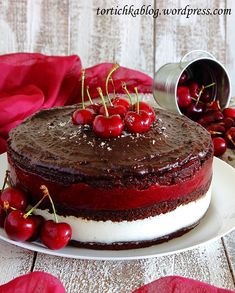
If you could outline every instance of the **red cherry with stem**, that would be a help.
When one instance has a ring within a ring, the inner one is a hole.
[[[227,148],[227,145],[225,140],[221,137],[216,137],[211,141],[213,141],[214,149],[214,155],[218,157],[219,156],[223,155],[225,152]]]
[[[113,99],[112,100],[112,104],[115,106],[120,106],[120,105],[124,107],[128,110],[130,107],[130,103],[127,99],[121,98],[117,96]]]
[[[194,104],[192,103],[186,110],[186,115],[190,118],[195,121],[199,119],[202,115],[203,113],[203,109],[202,105],[198,103],[199,104]]]
[[[181,75],[179,79],[178,84],[181,85],[188,81],[189,77],[189,75],[187,71],[184,71]]]
[[[107,109],[110,116],[117,114],[121,116],[123,119],[124,117],[125,116],[127,112],[127,108],[122,105],[115,105],[117,106],[113,105],[114,106],[109,105],[111,106],[107,106]],[[106,114],[106,111],[104,106],[103,105],[100,109],[99,114],[104,115]]]
[[[209,133],[213,136],[219,136],[224,135],[226,130],[225,129],[224,125],[223,125],[220,123],[213,123],[209,125],[206,128],[208,132],[211,132]]]
[[[142,133],[146,132],[150,129],[151,123],[151,119],[149,115],[146,111],[142,110],[140,110],[139,105],[138,91],[136,87],[134,88],[135,90],[137,99],[136,108],[136,112],[132,111],[128,111],[125,117],[125,120],[124,120],[126,127],[130,133]]]
[[[224,116],[223,115],[220,111],[216,110],[211,110],[211,111],[204,113],[202,118],[200,118],[197,122],[203,126],[209,125],[210,124],[214,122],[219,122],[223,121]]]
[[[85,109],[79,109],[75,111],[72,115],[72,120],[73,124],[80,125],[90,125],[92,124],[94,119],[96,115],[94,111],[91,109],[87,108]]]
[[[220,112],[221,108],[218,100],[214,100],[216,101],[213,101],[210,103],[206,105],[205,113],[206,112],[208,112],[214,110],[219,110]]]
[[[26,209],[28,204],[27,201],[27,197],[25,193],[21,190],[15,187],[8,187],[2,191],[0,198],[0,204],[2,208],[9,206],[9,208],[17,209],[20,210],[24,210]]]
[[[121,115],[114,115],[110,116],[104,99],[102,91],[100,87],[98,87],[97,90],[99,92],[105,111],[105,116],[101,115],[96,116],[93,122],[93,131],[98,137],[107,138],[117,137],[120,136],[123,130],[124,126],[123,122],[120,116]]]
[[[41,231],[41,240],[44,245],[53,250],[56,250],[64,248],[67,245],[71,238],[72,234],[72,230],[70,225],[66,223],[63,222],[57,223],[51,220],[47,220],[44,224]]]
[[[180,108],[184,108],[188,107],[191,103],[192,99],[190,95],[189,88],[185,86],[178,86],[177,91],[177,101]]]
[[[204,103],[210,103],[211,101],[211,94],[210,93],[206,88],[202,93],[200,97],[200,101]]]
[[[223,111],[223,113],[224,117],[229,118],[233,118],[231,119],[235,120],[235,108],[225,108]]]
[[[17,241],[25,241],[29,239],[33,234],[35,229],[35,224],[33,220],[24,213],[26,212],[19,210],[12,210],[7,216],[5,220],[4,227],[6,233],[10,239]]]
[[[147,103],[143,101],[139,101],[138,104],[139,102],[139,110],[141,111],[145,111],[148,115],[150,118],[151,123],[155,121],[155,113],[152,107]],[[134,106],[134,110],[137,111],[137,103],[135,103]]]
[[[44,196],[48,196],[49,199],[51,203],[54,215],[54,221],[51,220],[45,221],[42,227],[40,237],[41,235],[41,240],[44,245],[51,249],[55,250],[60,249],[66,246],[70,240],[72,236],[72,230],[70,225],[66,223],[62,222],[59,223],[58,220],[56,213],[54,204],[52,199],[46,186],[42,185],[41,188],[44,194]]]
[[[35,227],[33,234],[28,240],[29,241],[37,241],[35,240],[39,239],[42,227],[44,225],[45,221],[44,217],[40,215],[32,215],[31,218],[34,221]]]
[[[188,86],[190,94],[190,96],[196,99],[198,98],[199,92],[200,91],[199,84],[197,82],[193,81],[188,85]]]
[[[84,95],[84,87],[85,71],[86,70],[82,69],[82,84],[81,89],[82,93],[82,109],[79,109],[75,111],[72,115],[72,120],[73,124],[84,125],[90,125],[92,124],[95,117],[95,112],[91,109],[87,109],[85,108]]]
[[[116,94],[114,82],[111,76],[110,79],[110,80],[112,84],[113,88],[114,98],[111,99],[111,101],[114,107],[115,106],[119,106],[119,105],[123,106],[128,110],[130,107],[130,102],[126,99],[118,97]],[[110,112],[109,114],[111,114]]]

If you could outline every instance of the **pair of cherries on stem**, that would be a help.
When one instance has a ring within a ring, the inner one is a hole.
[[[17,187],[9,187],[5,189],[5,184],[8,173],[7,173],[5,178],[3,187],[0,198],[0,212],[1,226],[4,227],[6,233],[10,239],[17,241],[35,241],[40,237],[44,245],[51,249],[59,249],[65,247],[71,238],[72,232],[70,225],[66,223],[59,223],[57,217],[52,199],[46,186],[41,186],[44,195],[38,203],[33,207],[29,211],[25,212],[27,205],[27,195]],[[50,220],[46,221],[41,215],[32,215],[33,211],[37,208],[46,197],[50,200],[53,209],[55,221]]]

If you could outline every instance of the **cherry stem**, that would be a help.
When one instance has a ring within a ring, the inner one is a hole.
[[[5,174],[5,176],[3,184],[1,191],[3,191],[5,188],[8,178],[10,172],[8,169]]]
[[[202,94],[205,87],[204,88],[203,84],[199,92],[197,100],[195,105],[197,106],[200,100],[200,98]]]
[[[133,101],[129,91],[128,90],[125,82],[122,82],[122,86],[129,98],[131,105],[132,107],[133,105]]]
[[[82,109],[85,109],[84,94],[84,87],[85,73],[85,69],[83,69],[81,70],[82,78],[81,76],[82,80],[81,90],[82,100]]]
[[[214,82],[210,84],[205,86],[204,89],[208,88],[215,85],[215,82]]]
[[[115,97],[116,95],[116,94],[114,82],[113,78],[111,76],[110,80],[112,84],[113,88],[113,93]]]
[[[120,67],[119,64],[114,64],[113,68],[112,68],[107,76],[105,86],[106,90],[106,94],[109,102],[112,107],[113,105],[110,98],[108,90],[108,86],[109,80],[111,76],[114,72],[115,71]]]
[[[109,117],[108,109],[107,108],[104,97],[102,91],[103,90],[99,87],[98,86],[97,90],[101,98],[103,106],[104,106],[105,112],[106,117]]]
[[[41,202],[49,195],[45,194],[44,195],[38,202],[38,203],[33,206],[24,216],[24,218],[27,218],[30,214],[31,216],[32,212],[41,204]]]
[[[48,189],[45,185],[41,185],[40,189],[41,189],[44,195],[44,196],[48,196],[49,199],[51,203],[53,211],[54,217],[55,222],[58,223],[58,220],[54,204],[52,199],[49,193]]]
[[[136,111],[138,115],[139,113],[139,98],[138,91],[137,87],[134,87],[134,89],[136,96],[136,103],[137,107],[136,105]]]
[[[87,86],[86,90],[88,98],[89,98],[90,104],[94,105],[93,104],[93,101],[90,95],[89,88],[89,86]]]
[[[215,135],[222,135],[223,133],[222,132],[214,131],[209,131],[210,134]]]

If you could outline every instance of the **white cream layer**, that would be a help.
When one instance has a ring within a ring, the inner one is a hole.
[[[71,216],[64,217],[58,215],[58,220],[61,222],[66,222],[72,226],[72,239],[77,241],[86,242],[95,242],[107,244],[110,244],[114,242],[122,242],[135,241],[152,240],[167,235],[192,225],[201,219],[206,212],[209,206],[211,198],[211,187],[204,196],[197,200],[178,207],[174,210],[168,213],[142,219],[131,221],[114,222],[109,220],[107,221],[100,221],[88,220]],[[42,210],[38,209],[34,212],[41,215],[46,219],[53,219],[53,215],[48,212],[48,210]]]

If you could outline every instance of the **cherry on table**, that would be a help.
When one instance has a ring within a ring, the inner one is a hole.
[[[235,120],[229,117],[225,117],[223,121],[224,122],[224,126],[226,129],[230,129],[231,127],[235,126]]]
[[[192,100],[191,96],[190,95],[189,88],[185,86],[178,86],[177,91],[177,101],[180,108],[185,108],[187,107],[191,104]]]
[[[214,147],[214,155],[218,157],[219,156],[223,155],[225,152],[227,148],[227,145],[225,139],[221,137],[216,137],[212,139]]]
[[[13,187],[8,187],[2,191],[0,198],[0,204],[4,209],[4,203],[6,203],[11,207],[15,209],[21,210],[25,210],[28,204],[27,201],[27,197],[25,193],[21,190],[19,188]]]
[[[28,240],[29,241],[36,241],[40,236],[41,231],[43,224],[44,226],[45,221],[44,217],[40,215],[36,215],[32,214],[30,218],[34,221],[35,227],[33,234]]]
[[[72,234],[72,230],[70,225],[66,223],[63,222],[57,223],[51,220],[47,220],[49,221],[45,221],[44,225],[42,227],[40,237],[43,244],[49,248],[53,250],[55,250],[63,248],[67,245],[71,238]]]
[[[223,121],[224,117],[222,113],[218,110],[211,110],[211,111],[204,113],[202,118],[200,118],[197,122],[203,126],[206,126],[214,122],[219,122]]]
[[[89,105],[88,106],[87,104],[86,109],[90,109],[94,111],[96,115],[97,114],[98,114],[100,110],[100,109],[102,106],[103,105],[98,103],[94,103]]]
[[[29,217],[25,217],[25,212],[20,210],[12,210],[7,216],[5,220],[4,227],[6,233],[10,239],[17,241],[25,241],[29,239],[33,234],[35,229],[35,224],[33,220]]]
[[[220,136],[225,134],[226,130],[224,124],[218,123],[213,123],[207,126],[206,127],[207,131],[210,132],[211,135],[214,136]]]

